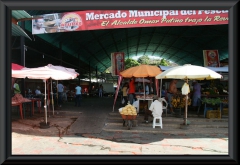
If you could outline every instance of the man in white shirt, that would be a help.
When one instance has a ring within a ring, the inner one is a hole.
[[[36,90],[35,91],[36,96],[37,95],[41,95],[42,94],[40,90],[40,87],[38,85]]]
[[[158,101],[158,97],[156,96],[154,96],[153,101],[150,106],[148,111],[148,109],[145,109],[145,115],[144,117],[145,123],[148,123],[148,116],[157,117],[162,116],[162,103]]]
[[[75,88],[76,94],[75,92],[76,96],[75,101],[75,106],[76,106],[80,107],[81,105],[81,101],[80,103],[81,99],[81,89],[80,85],[76,85],[78,86]]]
[[[148,84],[146,84],[145,89],[146,96],[147,95],[149,95],[149,88]]]
[[[64,87],[61,81],[60,81],[57,86],[58,94],[58,104],[60,108],[62,106],[63,98],[62,99],[63,95]]]

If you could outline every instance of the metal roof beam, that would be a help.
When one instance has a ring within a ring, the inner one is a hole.
[[[110,61],[111,59],[110,55],[108,55],[108,53],[105,48],[102,44],[99,39],[92,30],[91,32],[90,30],[90,32],[94,37],[97,41],[98,43],[104,51],[106,55],[109,59]]]
[[[205,44],[198,43],[199,46],[200,44],[199,49],[200,49],[204,47],[205,47],[211,43],[216,40],[216,37],[213,37],[213,39],[208,41],[209,42],[205,42]],[[181,58],[180,59],[180,60],[188,56],[192,55],[192,54],[190,51],[187,55]],[[203,60],[203,58],[196,56],[198,59]],[[197,60],[195,59],[191,61],[189,62],[194,62]],[[221,36],[218,36],[219,39]],[[203,52],[203,49],[202,50]]]
[[[129,49],[128,36],[128,30],[129,29],[125,28],[126,41],[127,51],[128,59],[129,57]]]
[[[136,57],[138,54],[138,50],[141,37],[142,28],[139,28],[139,32],[137,44],[136,51]]]
[[[145,49],[144,54],[145,55],[150,43],[151,43],[151,41],[156,30],[156,28],[154,28],[151,33],[151,36],[147,44]]]
[[[113,32],[110,30],[109,32],[113,41],[115,48],[117,51],[118,53],[119,51],[119,50],[117,46],[116,41],[114,37]]]
[[[162,39],[158,44],[152,54],[153,55],[157,50],[162,43],[164,39],[169,32],[170,31],[171,27],[168,29],[168,33],[166,33],[164,34]]]

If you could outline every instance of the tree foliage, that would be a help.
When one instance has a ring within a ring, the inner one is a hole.
[[[138,63],[143,64],[147,64],[148,65],[150,61],[150,58],[146,55],[142,55],[144,56],[139,57],[137,61]]]
[[[159,65],[166,66],[170,65],[169,64],[165,59],[161,59]]]
[[[125,62],[125,70],[132,67],[140,65],[136,60],[132,59],[126,59]]]

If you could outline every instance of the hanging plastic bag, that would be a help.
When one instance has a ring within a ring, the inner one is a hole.
[[[123,98],[121,103],[124,104],[125,102],[124,98]]]
[[[190,93],[190,91],[189,84],[186,83],[186,81],[183,85],[181,90],[183,95],[188,95],[186,94]]]

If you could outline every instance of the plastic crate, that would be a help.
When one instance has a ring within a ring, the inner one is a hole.
[[[208,112],[207,110],[207,115],[205,116],[209,119],[214,118],[221,118],[221,114],[219,110],[209,110]]]

